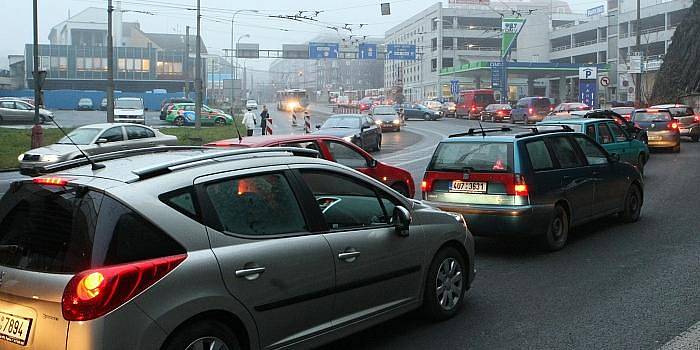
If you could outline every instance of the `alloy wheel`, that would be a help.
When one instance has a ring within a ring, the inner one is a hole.
[[[229,350],[229,347],[225,344],[223,340],[222,340],[217,337],[209,336],[211,337],[203,337],[195,340],[186,347],[185,350]]]
[[[436,292],[437,302],[443,310],[449,311],[456,307],[460,300],[462,293],[463,283],[462,274],[463,272],[462,267],[456,259],[450,257],[443,260],[438,269],[436,279]]]

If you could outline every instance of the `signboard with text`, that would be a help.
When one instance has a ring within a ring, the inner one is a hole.
[[[389,60],[416,60],[416,45],[404,44],[387,44],[387,53],[386,58]]]
[[[502,18],[502,41],[501,56],[505,55],[505,54],[512,45],[525,22],[525,18]]]
[[[309,43],[309,59],[338,59],[339,43],[315,43],[311,42],[313,43]]]
[[[593,108],[597,108],[597,80],[579,80],[579,90],[580,102],[592,107]]]
[[[597,78],[597,67],[579,67],[579,79],[584,80],[591,80],[589,79],[596,80]]]
[[[605,6],[603,5],[601,5],[596,7],[588,9],[587,8],[586,15],[589,17],[599,15],[604,13],[605,11]]]
[[[366,44],[364,43],[359,45],[359,58],[362,59],[377,59],[377,45],[375,44]]]

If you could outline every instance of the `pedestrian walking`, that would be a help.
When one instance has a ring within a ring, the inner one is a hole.
[[[261,114],[260,115],[261,120],[260,123],[262,131],[262,135],[265,135],[267,126],[268,118],[270,118],[270,116],[267,108],[266,105],[263,105]]]
[[[400,108],[398,112],[401,125],[402,126],[406,126],[405,112],[403,108]]]
[[[252,110],[252,108],[248,108],[246,113],[245,113],[242,121],[243,125],[247,128],[247,136],[252,136],[253,134],[254,128],[255,128],[257,124],[256,117],[255,113]]]

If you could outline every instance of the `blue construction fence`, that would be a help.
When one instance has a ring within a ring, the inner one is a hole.
[[[61,90],[60,90],[47,90],[43,92],[45,108],[56,110],[71,110],[76,109],[79,100],[83,98],[90,98],[95,109],[99,109],[102,101],[106,96],[104,91]],[[170,98],[183,97],[185,93],[179,92],[168,93],[166,92],[125,92],[115,91],[115,98],[122,97],[139,97],[143,99],[145,108],[150,111],[156,111],[160,110],[161,104],[165,99]],[[23,97],[34,98],[34,91],[29,89],[22,90],[0,90],[0,97]],[[195,99],[195,93],[190,93],[190,98]]]

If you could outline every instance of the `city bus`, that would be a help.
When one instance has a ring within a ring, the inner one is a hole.
[[[277,109],[281,111],[301,111],[305,109],[308,105],[308,96],[306,90],[302,89],[285,89],[285,90],[276,91]]]

